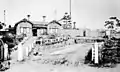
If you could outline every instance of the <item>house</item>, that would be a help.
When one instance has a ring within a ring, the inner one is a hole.
[[[14,27],[16,35],[26,34],[26,36],[39,36],[45,34],[47,34],[47,22],[31,21],[30,21],[26,19],[22,19],[22,20],[16,23]]]
[[[16,35],[26,34],[28,36],[33,36],[33,30],[32,32],[33,27],[33,23],[27,20],[28,19],[24,19],[20,21],[15,24],[15,27],[14,25]]]
[[[47,26],[47,30],[48,34],[59,34],[59,30],[64,28],[62,26],[58,21],[54,20],[50,22],[49,22]]]

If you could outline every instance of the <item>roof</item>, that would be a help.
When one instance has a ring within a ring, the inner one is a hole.
[[[33,27],[46,27],[48,24],[48,22],[35,21],[30,21],[24,18],[25,19],[23,19],[20,21],[16,23],[14,27],[16,28],[18,24],[23,22],[27,22],[31,24],[32,24]]]
[[[30,21],[33,23],[33,27],[47,27],[48,23],[48,22],[35,21]]]
[[[44,22],[38,21],[30,21],[34,24],[41,24],[45,25],[49,23],[48,22]]]
[[[14,28],[16,29],[16,28],[18,24],[23,22],[27,22],[31,24],[33,27],[33,23],[25,18],[21,20],[15,24]]]
[[[58,21],[54,20],[50,22],[46,22],[38,21],[30,21],[24,18],[25,19],[23,19],[20,21],[16,23],[14,27],[16,28],[18,24],[23,22],[27,22],[31,24],[32,24],[33,27],[46,27],[50,24],[57,24],[61,26],[62,26]]]
[[[62,26],[58,21],[54,20],[48,23],[50,24],[54,23],[52,24],[57,24],[61,26]]]
[[[47,27],[47,25],[41,24],[33,24],[33,27]]]

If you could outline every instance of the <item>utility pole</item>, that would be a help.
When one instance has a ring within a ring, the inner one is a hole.
[[[70,9],[69,13],[70,11],[70,17],[69,22],[70,20],[70,27],[71,25],[71,21],[72,23],[71,18],[72,18],[71,15],[71,7],[72,3],[71,5],[71,0],[69,0],[69,6],[70,4],[69,8],[70,7],[69,11]]]
[[[4,10],[4,24],[6,24],[6,10]]]
[[[70,12],[69,10],[70,14],[70,18],[71,16],[71,0],[69,1],[70,5],[69,3],[70,7],[69,5],[70,9],[69,8]]]

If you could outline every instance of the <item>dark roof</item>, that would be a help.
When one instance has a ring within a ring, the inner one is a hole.
[[[52,24],[57,24],[61,26],[62,26],[58,21],[54,20],[48,23],[50,24],[54,23]]]
[[[30,21],[24,18],[25,19],[23,19],[15,24],[14,28],[16,29],[17,25],[20,23],[24,22],[28,22],[28,23],[32,24],[33,27],[47,27],[48,23],[48,22],[35,21]]]
[[[44,25],[48,24],[48,22],[44,22],[38,21],[30,21],[34,24],[44,24]]]
[[[41,24],[33,24],[33,27],[47,27],[47,25]]]
[[[35,28],[36,27],[47,27],[48,25],[54,23],[52,24],[57,24],[61,26],[62,26],[58,21],[54,20],[48,23],[48,22],[35,21],[30,21],[24,18],[25,19],[23,19],[15,24],[14,28],[16,29],[16,28],[19,23],[26,22],[27,22],[33,25],[31,26]]]
[[[23,22],[27,22],[31,24],[32,24],[33,27],[33,23],[25,18],[15,24],[14,28],[16,29],[16,28],[18,24]]]
[[[48,23],[48,22],[35,21],[30,21],[33,23],[33,27],[47,27]]]

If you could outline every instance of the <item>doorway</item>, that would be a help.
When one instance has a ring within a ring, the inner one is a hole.
[[[33,36],[37,36],[37,29],[33,29]]]
[[[84,37],[86,37],[86,31],[84,31],[83,34]]]

